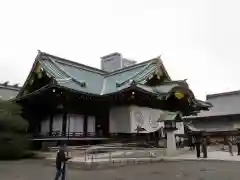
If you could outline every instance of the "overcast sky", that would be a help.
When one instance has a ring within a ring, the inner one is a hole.
[[[100,67],[100,57],[116,51],[122,53],[124,57],[136,60],[141,62],[161,55],[164,63],[172,79],[178,80],[187,78],[191,88],[199,99],[205,99],[206,94],[240,89],[239,79],[240,75],[240,52],[240,27],[239,23],[240,11],[240,2],[235,0],[141,0],[40,0],[1,0],[0,5],[0,82],[8,81],[23,84],[30,70],[38,49],[45,52],[96,67]]]

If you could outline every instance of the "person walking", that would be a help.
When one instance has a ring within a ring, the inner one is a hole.
[[[176,147],[179,148],[180,146],[180,140],[179,136],[176,136]]]
[[[233,147],[231,140],[228,140],[228,144],[229,150],[230,155],[233,156],[233,152],[232,145]]]
[[[184,143],[184,137],[181,137],[180,140],[181,144],[180,145],[181,148],[184,148],[185,144]]]
[[[56,159],[56,167],[57,173],[56,171],[55,179],[53,180],[59,180],[60,176],[61,178],[61,180],[65,180],[65,173],[66,165],[66,161],[67,161],[71,158],[66,157],[65,154],[65,146],[61,145],[57,154]]]
[[[202,143],[202,147],[203,157],[206,158],[207,158],[207,139],[205,138],[203,138]]]
[[[196,140],[194,136],[192,139],[192,150],[194,151],[195,150]]]
[[[194,146],[195,148],[195,138],[193,136],[189,136],[188,139],[188,144],[190,148],[191,151],[194,151],[195,150]]]
[[[240,137],[237,137],[236,143],[237,147],[237,154],[239,157],[240,153]]]
[[[197,158],[200,158],[200,149],[201,141],[200,137],[197,136],[195,140],[195,144],[197,156]]]

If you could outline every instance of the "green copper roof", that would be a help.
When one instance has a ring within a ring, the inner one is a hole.
[[[131,86],[131,82],[133,81],[139,84],[144,84],[155,74],[160,76],[164,73],[163,69],[164,69],[163,65],[160,59],[155,59],[141,63],[122,69],[109,73],[101,70],[70,61],[54,56],[44,53],[40,52],[39,62],[44,70],[51,76],[55,79],[58,85],[71,89],[78,91],[94,94],[102,95],[106,94],[110,94],[121,90]]]
[[[185,81],[172,81],[169,76],[160,58],[157,58],[137,64],[118,70],[109,73],[102,70],[71,61],[55,56],[45,53],[39,52],[32,69],[24,85],[18,94],[18,98],[24,95],[25,88],[28,86],[28,82],[31,80],[32,72],[40,72],[37,70],[43,71],[50,77],[51,77],[58,86],[83,93],[86,93],[99,96],[112,94],[129,88],[133,90],[140,90],[146,93],[151,94],[155,96],[159,99],[167,99],[172,92],[179,90],[185,94],[188,94],[191,98],[194,105],[195,109],[199,109],[210,108],[212,105],[205,102],[197,100]],[[159,79],[159,85],[151,86],[145,84],[154,76]],[[47,87],[51,86],[50,84],[45,86]],[[172,119],[171,117],[166,119]]]
[[[58,86],[81,92],[83,92],[95,95],[105,95],[114,93],[125,89],[131,87],[138,89],[151,94],[155,95],[160,98],[164,98],[175,89],[179,88],[192,96],[195,101],[196,106],[200,107],[205,106],[211,106],[205,102],[196,100],[193,94],[189,88],[186,81],[171,81],[171,80],[160,58],[157,58],[137,64],[118,70],[109,73],[102,70],[71,61],[55,56],[46,53],[40,52],[39,53],[34,64],[35,66],[39,63],[41,69],[54,79]],[[161,81],[161,85],[149,86],[145,84],[154,76],[158,77]],[[18,96],[20,96],[29,79],[30,79],[31,73],[30,73],[28,78]],[[33,68],[31,72],[34,71],[34,65]]]

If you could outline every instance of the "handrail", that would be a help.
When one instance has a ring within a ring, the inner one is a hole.
[[[54,131],[50,132],[42,133],[38,134],[38,136],[47,137],[51,136],[54,137],[62,137],[64,136],[69,137],[67,136],[72,137],[91,137],[98,136],[98,137],[100,136],[96,134],[98,133],[92,132],[85,133],[83,132],[65,132],[57,131]]]

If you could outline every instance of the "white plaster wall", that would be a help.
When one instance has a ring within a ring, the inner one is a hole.
[[[240,122],[234,121],[233,124],[233,128],[235,129],[239,129],[240,127]]]
[[[87,132],[89,132],[94,133],[96,128],[95,129],[95,125],[96,121],[95,116],[88,116],[87,121]]]
[[[41,122],[41,133],[48,133],[49,131],[50,121],[50,117],[48,117],[44,118]]]
[[[122,106],[120,107],[114,107],[110,109],[109,118],[109,129],[110,133],[130,133],[130,107],[126,106]]]
[[[62,124],[63,118],[63,114],[56,114],[58,115],[54,115],[53,120],[53,131],[62,131]]]
[[[84,117],[83,115],[73,114],[69,114],[68,117],[69,118],[67,122],[67,132],[68,130],[68,126],[70,132],[83,132],[84,130]],[[69,127],[69,123],[70,123],[70,127]]]

